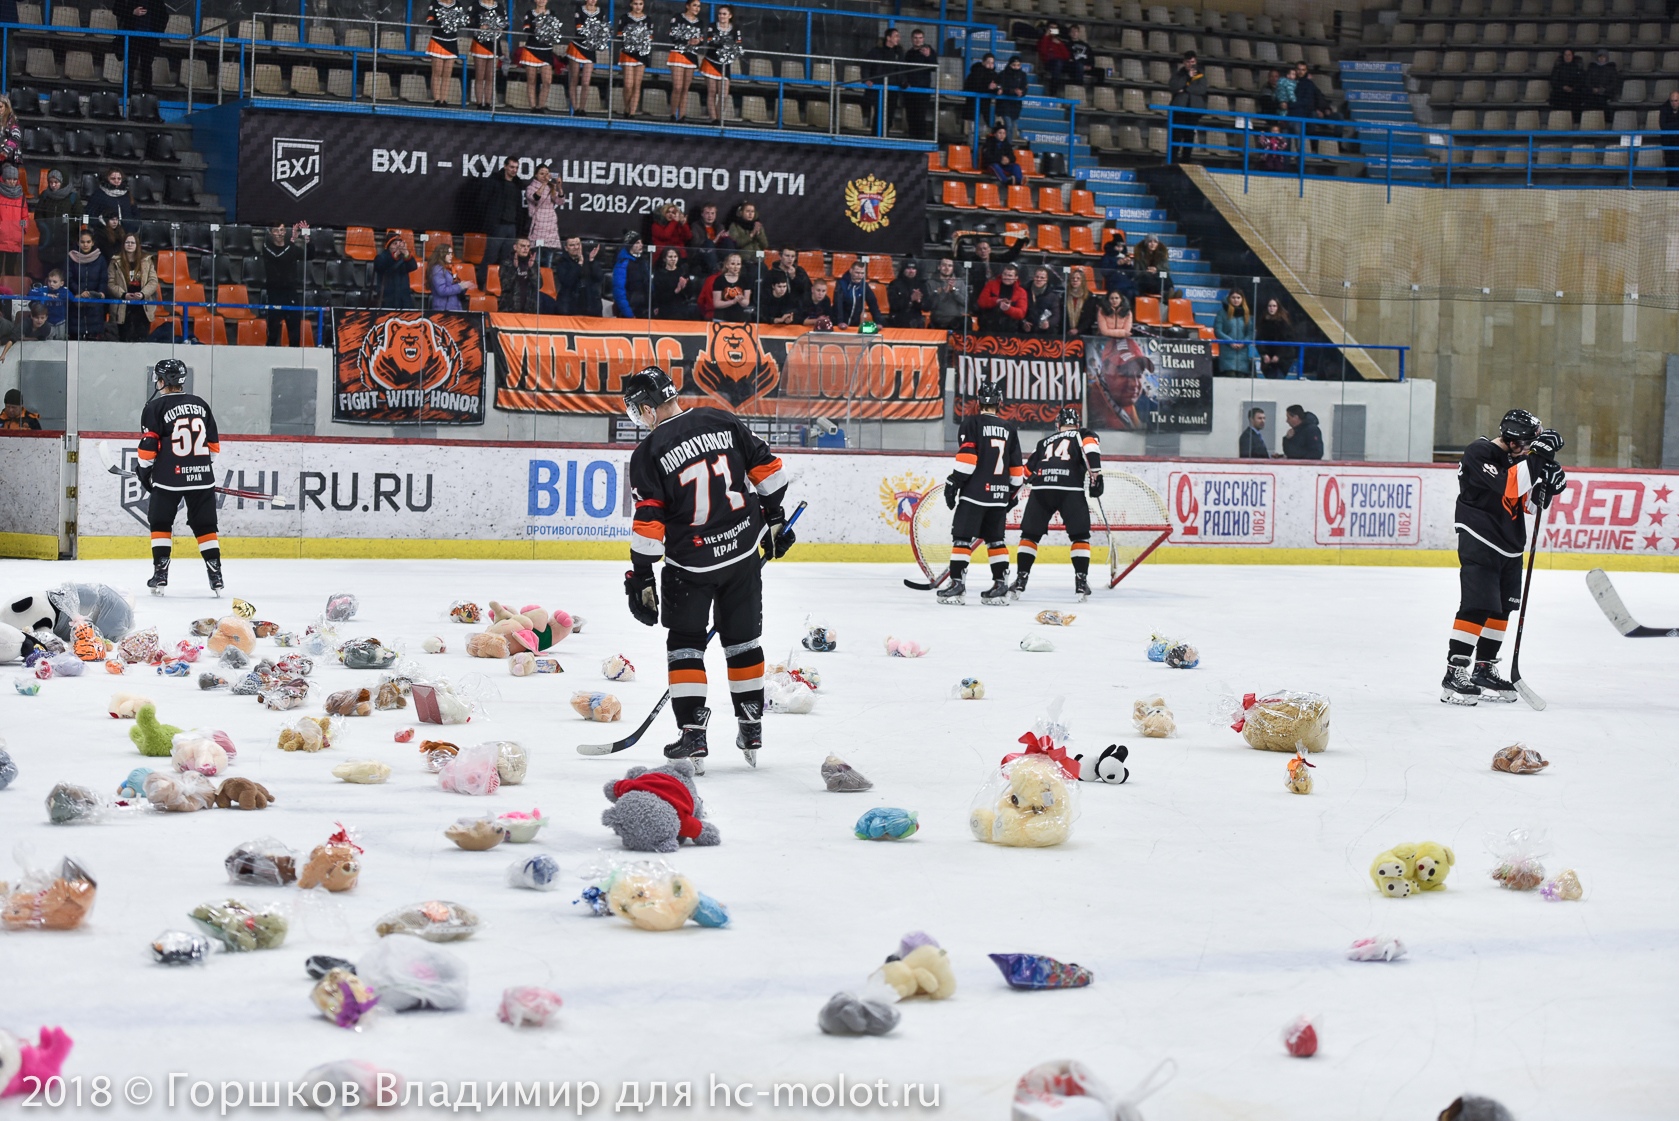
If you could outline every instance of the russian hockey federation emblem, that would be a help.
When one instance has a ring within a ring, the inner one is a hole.
[[[422,316],[386,318],[368,332],[363,341],[359,357],[360,372],[367,382],[391,391],[428,391],[450,383],[461,370],[462,357],[458,343],[442,325]]]
[[[862,178],[850,181],[846,184],[845,199],[847,217],[864,232],[872,232],[890,225],[889,213],[895,206],[897,193],[894,184],[880,179],[871,174]]]
[[[272,182],[294,198],[300,198],[320,185],[322,166],[322,142],[317,139],[288,138],[277,137],[272,139]]]
[[[879,489],[883,518],[901,534],[907,536],[917,508],[922,498],[935,484],[936,480],[918,475],[912,472],[882,479]]]

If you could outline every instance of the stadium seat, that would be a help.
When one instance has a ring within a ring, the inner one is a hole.
[[[974,209],[974,203],[970,200],[966,184],[958,180],[951,179],[945,181],[943,185],[942,201],[945,206],[961,209]]]
[[[432,251],[440,244],[446,244],[453,245],[453,235],[450,231],[434,230],[427,230],[424,235],[424,245],[423,249],[424,259],[428,260]]]
[[[487,266],[484,292],[498,297],[502,294],[502,290],[499,264]]]
[[[928,171],[931,173],[937,173],[946,170],[945,165],[945,154],[941,151],[933,151],[928,153],[927,157],[928,163]]]
[[[826,259],[824,253],[820,250],[800,251],[797,256],[798,266],[804,269],[807,275],[812,278],[826,275]]]
[[[476,265],[472,262],[460,259],[456,259],[453,263],[453,271],[457,281],[465,285],[470,293],[477,291],[476,276]]]
[[[1067,213],[1062,197],[1061,189],[1057,187],[1041,187],[1038,192],[1039,210],[1046,215],[1063,215]]]
[[[1004,209],[1003,199],[996,182],[989,182],[983,181],[975,185],[975,204],[977,208],[1000,211]]]
[[[1087,225],[1073,225],[1068,232],[1068,252],[1089,255],[1099,255],[1100,251],[1096,246],[1092,229]]]
[[[282,323],[277,337],[266,341],[265,345],[280,346],[294,346],[299,345],[297,341],[290,338],[290,324]],[[302,319],[302,345],[306,347],[314,346],[314,323],[311,314],[305,313]]]
[[[1171,325],[1193,327],[1197,325],[1192,302],[1188,299],[1174,298],[1168,301],[1168,321]]]
[[[265,320],[252,318],[237,321],[235,345],[244,346],[267,346],[267,328]]]
[[[488,312],[492,313],[497,311],[497,298],[486,293],[472,292],[468,294],[468,310],[472,312]]]
[[[857,259],[857,254],[846,252],[834,252],[832,256],[831,269],[831,275],[837,278],[846,274]]]
[[[1061,229],[1058,225],[1042,224],[1037,227],[1037,248],[1042,253],[1061,254],[1066,252]]]
[[[1096,207],[1094,195],[1091,191],[1074,189],[1071,194],[1069,210],[1071,214],[1082,217],[1095,218],[1102,217]]]
[[[346,228],[344,252],[347,257],[359,261],[372,261],[378,252],[373,230],[367,227],[351,226]]]
[[[202,304],[206,302],[204,286],[199,283],[184,279],[172,286],[171,299],[183,304]]]
[[[1029,186],[1021,185],[1010,185],[1007,190],[1006,207],[1009,211],[1036,213],[1037,209],[1032,200],[1032,190]]]
[[[166,285],[178,285],[191,280],[188,261],[184,252],[177,249],[166,249],[158,252],[155,263],[160,282]]]
[[[482,262],[487,242],[487,234],[469,232],[464,235],[461,257],[466,261],[476,265]]]
[[[1139,295],[1134,302],[1134,317],[1136,322],[1157,325],[1161,322],[1159,297]]]
[[[540,291],[552,298],[557,298],[557,290],[551,268],[542,268],[540,271],[541,277]]]
[[[951,172],[961,174],[973,174],[976,170],[972,161],[972,152],[970,147],[965,145],[951,145],[947,152],[947,167]]]
[[[242,320],[255,318],[257,314],[252,308],[226,305],[247,305],[252,303],[248,287],[243,284],[220,284],[217,289],[218,313],[229,320]]]
[[[193,335],[200,343],[208,345],[229,345],[226,327],[226,322],[222,316],[205,313],[190,317]],[[194,312],[202,310],[194,308]]]
[[[879,282],[871,282],[869,286],[875,297],[876,302],[884,314],[889,307],[887,285]]]
[[[867,267],[867,276],[869,280],[889,284],[895,277],[894,263],[890,255],[884,254],[873,254],[866,257]]]
[[[198,207],[195,178],[189,175],[171,175],[165,178],[164,200],[167,205],[181,207]]]

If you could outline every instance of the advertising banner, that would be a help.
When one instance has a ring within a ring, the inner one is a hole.
[[[1084,340],[1076,336],[1069,338],[1029,335],[950,335],[951,374],[955,388],[955,415],[959,420],[978,411],[974,397],[982,380],[1002,381],[1006,400],[1000,415],[1028,427],[1053,427],[1060,406],[1082,401],[1084,390]]]
[[[465,231],[482,229],[482,188],[510,156],[518,160],[519,178],[529,181],[538,166],[549,166],[564,189],[558,218],[561,232],[617,243],[627,228],[645,231],[648,220],[668,201],[688,207],[712,201],[724,217],[737,201],[752,201],[773,242],[791,236],[800,244],[861,253],[919,253],[924,239],[928,183],[924,153],[910,150],[674,136],[644,131],[589,131],[506,123],[430,118],[420,122],[395,116],[245,109],[240,116],[237,216],[242,223],[296,222],[301,216],[318,225]]]
[[[1091,389],[1087,426],[1124,431],[1211,433],[1213,400],[1211,342],[1200,338],[1164,338],[1152,336],[1105,338],[1093,336],[1086,340],[1084,351]]]
[[[1169,474],[1165,496],[1172,527],[1171,543],[1199,544],[1273,544],[1277,518],[1277,476],[1269,471],[1174,471]]]
[[[494,402],[497,409],[514,412],[621,414],[621,379],[651,364],[666,369],[688,403],[718,405],[749,417],[793,416],[901,420],[937,420],[942,413],[941,355],[945,332],[890,329],[872,335],[814,332],[802,327],[688,321],[634,321],[594,318],[491,314],[498,356]]]
[[[468,426],[484,424],[484,347],[480,315],[471,313],[413,313],[339,309],[335,311],[336,341],[333,419],[337,423],[364,424],[423,423],[452,426]]]
[[[1338,472],[1317,475],[1314,529],[1314,540],[1321,545],[1346,545],[1415,546],[1420,542],[1421,522],[1422,479],[1417,476],[1387,475],[1364,475]]]

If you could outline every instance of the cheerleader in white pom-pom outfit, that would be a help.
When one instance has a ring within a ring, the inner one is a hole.
[[[698,70],[707,80],[707,108],[713,123],[722,124],[724,115],[723,108],[727,104],[729,75],[737,67],[744,53],[740,30],[733,24],[734,14],[732,6],[723,3],[716,10],[716,21],[708,30],[705,42],[705,53]]]
[[[567,45],[568,69],[568,89],[572,116],[587,110],[586,99],[597,54],[611,46],[612,30],[608,14],[597,0],[575,5],[573,19],[573,37]]]
[[[472,15],[465,5],[452,0],[434,0],[428,12],[427,22],[430,32],[426,52],[431,61],[431,88],[435,107],[444,107],[447,103],[447,93],[454,65],[459,60],[458,39],[471,23]]]
[[[672,45],[668,57],[672,83],[671,102],[672,120],[680,122],[685,112],[688,94],[694,75],[700,64],[700,57],[707,30],[700,20],[701,0],[686,0],[681,13],[672,19],[668,33]]]
[[[473,92],[476,105],[485,110],[494,109],[498,63],[507,47],[508,17],[497,0],[479,0],[473,10],[471,54],[473,66]]]
[[[619,21],[615,31],[620,43],[618,63],[622,71],[626,115],[633,117],[639,114],[642,85],[651,53],[653,36],[652,22],[645,14],[646,0],[630,0],[627,13]]]
[[[565,25],[563,19],[551,10],[549,0],[537,0],[526,14],[521,29],[525,37],[513,61],[527,69],[531,111],[538,113],[545,113],[556,63],[565,40]]]

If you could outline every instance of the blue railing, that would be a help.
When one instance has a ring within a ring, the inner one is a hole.
[[[1206,157],[1238,165],[1245,179],[1254,175],[1292,177],[1299,181],[1302,195],[1306,178],[1363,178],[1393,186],[1635,189],[1666,186],[1667,179],[1649,180],[1663,173],[1679,178],[1679,134],[1639,130],[1529,131],[1456,130],[1426,126],[1287,117],[1170,107],[1166,108],[1167,162],[1199,162]],[[1326,153],[1321,142],[1334,141],[1338,150]]]
[[[1318,349],[1345,352],[1370,351],[1396,351],[1398,360],[1396,380],[1403,383],[1406,379],[1406,368],[1409,346],[1376,344],[1257,340],[1253,339],[1232,340],[1215,336],[1213,340],[1221,347],[1233,344],[1249,347],[1257,365],[1257,354],[1259,349],[1283,350],[1300,347],[1302,351],[1293,357],[1283,378],[1265,380],[1298,380],[1303,378],[1304,349]]]

